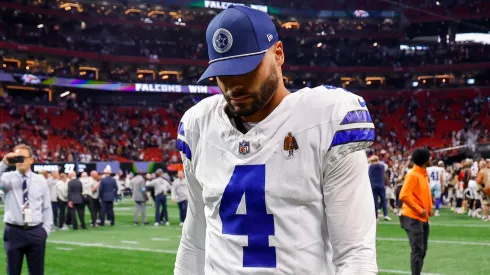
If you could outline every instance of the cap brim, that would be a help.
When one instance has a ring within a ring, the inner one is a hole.
[[[265,52],[260,54],[242,57],[227,59],[211,63],[206,70],[199,79],[197,83],[198,83],[210,77],[221,76],[233,76],[246,74],[256,69],[262,60],[266,53]]]

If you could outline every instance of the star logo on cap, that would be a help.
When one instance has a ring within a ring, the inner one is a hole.
[[[216,52],[221,53],[225,53],[230,50],[231,47],[233,43],[233,38],[231,34],[228,30],[222,28],[218,28],[214,33],[212,40],[213,47]]]

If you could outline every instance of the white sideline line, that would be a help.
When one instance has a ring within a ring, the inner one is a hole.
[[[123,241],[125,240],[121,241],[121,243],[128,244],[138,244],[141,242],[133,241]]]
[[[404,274],[412,274],[412,273],[408,271],[394,270],[379,269],[378,271],[381,272],[387,273]],[[423,275],[443,275],[445,274],[433,273],[420,273]]]
[[[448,244],[467,245],[486,246],[490,246],[490,243],[486,242],[470,242],[460,241],[440,240],[430,240],[429,238],[429,243],[435,243]],[[401,238],[377,238],[377,240],[382,241],[387,241],[404,242],[408,242],[408,237],[407,239]]]
[[[62,247],[56,247],[57,250],[72,251],[73,249],[72,248]]]
[[[484,228],[489,228],[490,230],[490,225],[489,223],[481,224],[457,224],[439,223],[430,223],[431,228],[433,226],[452,227],[465,227]],[[395,225],[400,226],[400,223],[398,222],[380,222],[376,225]]]
[[[134,209],[133,207],[114,207],[114,211],[118,210],[123,211],[135,210]]]
[[[48,243],[62,244],[78,246],[87,247],[93,247],[104,248],[120,250],[140,251],[149,252],[161,253],[172,254],[176,254],[177,252],[178,251],[170,250],[162,250],[158,249],[140,248],[135,247],[117,246],[107,245],[100,243],[88,243],[76,242],[64,241],[48,240]]]
[[[169,239],[167,238],[153,238],[150,240],[155,241],[169,241]]]

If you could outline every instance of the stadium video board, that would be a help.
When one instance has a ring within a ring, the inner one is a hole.
[[[81,79],[43,76],[28,74],[22,74],[0,73],[0,82],[34,86],[47,86],[71,88],[88,89],[121,92],[141,92],[164,93],[186,93],[209,94],[216,94],[220,93],[220,88],[217,86],[195,85],[163,84],[155,83],[151,84],[145,83],[127,83],[111,82]]]

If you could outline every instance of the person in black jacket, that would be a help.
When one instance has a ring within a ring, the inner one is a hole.
[[[85,222],[84,214],[84,210],[85,206],[83,200],[82,193],[83,189],[82,184],[76,177],[76,172],[73,171],[69,173],[70,182],[69,180],[68,185],[68,205],[70,208],[70,213],[73,229],[76,230],[78,229],[78,225],[76,217],[75,211],[78,212],[78,217],[80,221],[82,229],[87,229]]]
[[[114,201],[117,195],[117,189],[118,189],[116,181],[111,175],[112,171],[110,166],[107,166],[104,170],[104,177],[101,179],[99,189],[99,195],[101,203],[101,209],[100,226],[104,226],[105,221],[106,214],[109,221],[110,219],[112,227],[115,223],[115,218],[113,206]]]
[[[377,212],[380,206],[378,202],[379,197],[381,201],[381,206],[383,209],[384,220],[388,221],[392,219],[388,215],[385,186],[385,167],[379,160],[378,156],[375,155],[370,158],[369,175],[371,185],[372,189],[375,206],[376,213],[376,217],[378,220],[378,214]]]

